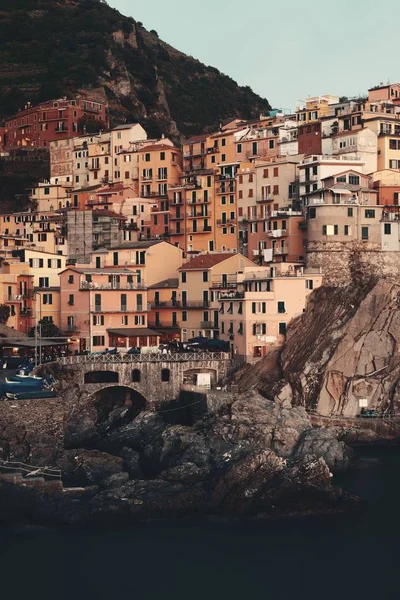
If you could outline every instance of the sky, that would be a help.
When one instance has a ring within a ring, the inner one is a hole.
[[[328,94],[351,97],[367,93],[368,88],[386,81],[396,82],[400,81],[400,68],[398,54],[400,0],[336,0],[321,2],[305,0],[198,0],[194,3],[187,0],[107,0],[109,5],[142,22],[147,29],[155,29],[165,42],[232,77],[241,85],[249,85],[255,92],[268,99],[273,108],[293,109],[308,97]]]

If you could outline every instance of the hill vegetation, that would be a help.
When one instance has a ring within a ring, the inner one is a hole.
[[[236,117],[251,118],[270,109],[268,101],[253,93],[249,87],[241,87],[229,77],[176,50],[159,39],[157,32],[146,30],[141,23],[123,15],[100,0],[0,0],[0,116],[12,115],[28,101],[34,103],[56,97],[70,96],[82,90],[89,90],[98,98],[107,99],[110,105],[110,115],[114,124],[126,121],[139,121],[153,135],[168,134],[177,138],[216,128],[224,120]]]

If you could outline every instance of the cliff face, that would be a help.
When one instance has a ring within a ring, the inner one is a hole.
[[[238,86],[231,78],[178,51],[159,39],[156,32],[147,30],[132,18],[126,17],[99,0],[0,0],[0,35],[2,42],[0,53],[0,116],[11,115],[29,101],[34,102],[73,94],[83,89],[89,90],[100,100],[109,99],[112,122],[139,121],[152,136],[164,133],[177,137],[179,133],[187,136],[204,130],[217,128],[222,121],[235,117],[252,118],[271,108],[268,101],[253,93],[250,88]]]
[[[321,288],[312,294],[306,312],[289,326],[287,342],[282,352],[275,355],[275,371],[271,369],[268,361],[274,360],[274,356],[250,369],[244,376],[241,387],[256,377],[256,386],[266,396],[314,410],[323,415],[341,415],[345,417],[355,417],[360,411],[360,399],[366,400],[369,408],[376,409],[382,413],[400,414],[400,284],[389,280],[380,280],[376,283],[368,283],[340,288]]]
[[[332,485],[330,471],[347,467],[351,457],[348,448],[330,431],[313,429],[303,408],[286,408],[267,401],[257,394],[232,397],[232,402],[216,415],[209,415],[192,427],[166,424],[161,417],[153,412],[143,412],[137,415],[126,405],[113,406],[110,388],[109,415],[99,426],[95,399],[85,406],[68,399],[19,402],[17,407],[9,402],[0,403],[0,459],[29,462],[35,465],[52,465],[61,469],[64,484],[81,490],[49,490],[46,484],[38,487],[14,485],[0,481],[0,519],[21,519],[29,515],[30,521],[41,520],[69,523],[85,523],[114,520],[124,522],[157,518],[199,516],[209,514],[229,516],[253,516],[262,513],[269,517],[340,512],[353,505],[354,500]]]

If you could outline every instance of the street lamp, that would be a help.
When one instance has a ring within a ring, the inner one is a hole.
[[[35,368],[40,364],[42,351],[41,346],[41,323],[42,301],[42,297],[40,292],[36,291],[33,294],[33,298],[36,302],[38,296],[40,300],[39,317],[39,322],[37,317],[38,315],[38,308],[36,303],[35,310]],[[39,326],[39,341],[38,338],[38,324]],[[39,357],[38,354],[38,342],[39,344]]]

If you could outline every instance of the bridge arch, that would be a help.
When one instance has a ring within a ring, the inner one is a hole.
[[[84,384],[93,384],[114,383],[119,383],[119,375],[118,371],[100,370],[92,370],[94,371],[89,371],[84,374]]]
[[[115,409],[125,407],[128,409],[127,418],[128,421],[132,420],[141,412],[146,409],[147,401],[145,397],[139,392],[133,388],[120,385],[102,388],[95,392],[91,396],[91,402],[97,412],[97,424],[103,423]]]

